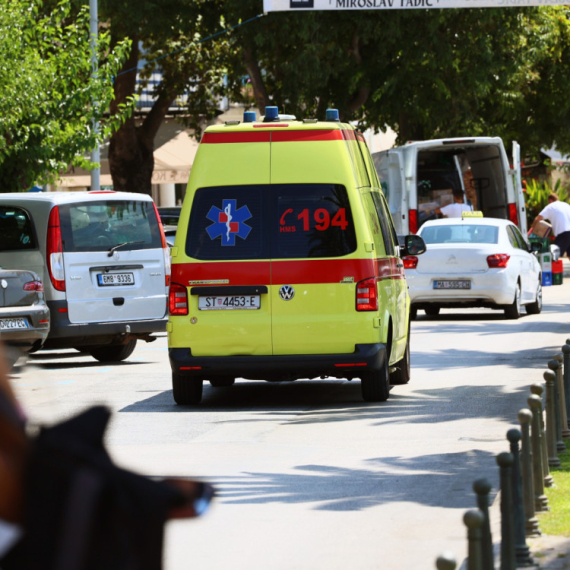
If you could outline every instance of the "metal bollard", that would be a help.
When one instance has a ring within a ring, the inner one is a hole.
[[[485,570],[490,570],[494,569],[494,563],[493,544],[490,524],[489,507],[489,493],[492,487],[491,483],[484,477],[473,482],[473,489],[477,496],[477,505],[484,517],[484,521],[481,530],[482,534],[481,538],[482,550],[482,565]]]
[[[513,428],[507,431],[507,438],[510,443],[510,450],[513,457],[513,463],[511,471],[512,503],[512,507],[514,526],[515,554],[516,563],[517,567],[522,567],[533,566],[533,560],[530,554],[530,550],[526,543],[525,520],[522,488],[521,469],[519,447],[519,442],[522,437],[521,431],[515,428]]]
[[[556,383],[558,391],[558,400],[557,404],[559,409],[561,430],[561,435],[562,439],[570,439],[570,429],[568,429],[568,422],[566,408],[566,404],[565,389],[563,375],[563,362],[564,358],[563,353],[559,353],[554,356],[554,359],[558,361],[559,365],[557,372],[557,381]],[[566,447],[564,447],[563,453],[567,453]]]
[[[525,519],[525,528],[526,536],[531,537],[537,537],[541,535],[538,520],[535,515],[533,471],[530,435],[530,425],[532,421],[532,412],[528,409],[521,409],[518,414],[518,419],[521,426],[521,471],[523,499]]]
[[[457,563],[455,557],[451,552],[445,552],[439,556],[436,560],[436,566],[437,570],[455,570]]]
[[[560,402],[557,378],[558,370],[560,366],[558,360],[553,359],[548,362],[548,367],[554,374],[553,391],[553,395],[555,419],[555,433],[556,453],[561,453],[567,450],[562,440],[562,430],[560,408]]]
[[[542,396],[544,392],[544,387],[540,384],[536,383],[531,385],[530,392],[540,397],[540,407],[539,414],[541,433],[541,448],[544,483],[545,488],[553,485],[553,479],[550,473],[548,461],[547,443],[545,423],[544,417],[546,412],[545,405],[545,400]]]
[[[550,467],[559,467],[561,463],[557,455],[556,438],[556,411],[554,390],[555,378],[555,373],[551,370],[547,370],[543,375],[546,382],[546,431],[547,443],[548,463]]]
[[[515,570],[516,566],[513,506],[512,486],[511,483],[512,476],[513,454],[504,451],[497,456],[496,461],[500,468],[501,509],[501,570]]]
[[[566,344],[562,348],[564,365],[563,370],[563,378],[565,393],[565,404],[567,419],[567,427],[570,427],[570,339],[567,339]]]
[[[482,564],[481,530],[484,522],[484,515],[478,510],[474,509],[466,512],[463,519],[468,531],[468,549],[467,570],[485,570]]]
[[[540,396],[533,394],[526,400],[532,412],[532,435],[531,439],[533,468],[534,496],[534,504],[536,512],[547,511],[549,510],[547,497],[544,493],[544,487],[545,483],[544,476],[543,460],[542,445],[541,441],[543,434],[540,423],[540,416],[542,406]]]

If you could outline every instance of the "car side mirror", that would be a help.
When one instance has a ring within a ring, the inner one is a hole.
[[[401,252],[403,256],[414,255],[418,255],[422,254],[426,251],[427,247],[422,237],[418,235],[407,235],[404,240],[404,246]]]

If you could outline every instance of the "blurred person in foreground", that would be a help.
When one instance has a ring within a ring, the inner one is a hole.
[[[67,421],[40,430],[36,437],[27,436],[25,418],[11,389],[0,343],[0,569],[8,570],[161,570],[164,526],[168,519],[194,517],[204,513],[215,491],[209,484],[183,479],[153,480],[115,466],[105,449],[103,437],[111,413],[104,407],[96,406]]]

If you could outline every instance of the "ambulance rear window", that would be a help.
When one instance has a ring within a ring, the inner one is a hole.
[[[344,186],[329,184],[308,184],[304,185],[273,185],[272,224],[273,231],[272,240],[272,258],[305,258],[338,257],[349,254],[356,249],[356,240],[349,199]]]
[[[266,259],[270,257],[267,217],[265,210],[267,209],[269,186],[261,185],[245,185],[240,186],[206,187],[197,190],[193,202],[188,233],[186,251],[187,255],[196,259],[207,260],[233,260]]]
[[[196,259],[209,260],[237,260],[334,257],[346,255],[356,249],[356,239],[348,195],[344,186],[329,184],[276,184],[272,185],[250,185],[201,188],[197,190],[193,202],[186,248],[187,255]]]

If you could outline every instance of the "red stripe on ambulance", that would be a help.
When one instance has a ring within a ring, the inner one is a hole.
[[[379,279],[404,279],[404,271],[402,262],[396,258],[375,259],[287,260],[264,261],[254,262],[249,261],[231,262],[172,264],[172,282],[188,286],[237,285],[267,285],[345,283],[351,278],[356,282],[375,277]]]
[[[202,144],[239,143],[257,143],[255,142],[269,143],[271,134],[270,132],[260,131],[250,132],[236,132],[218,133],[214,132],[210,133],[204,133],[201,142]]]

